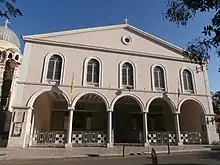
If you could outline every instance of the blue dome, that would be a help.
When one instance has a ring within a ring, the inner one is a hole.
[[[11,43],[15,45],[19,48],[20,48],[20,42],[18,37],[15,32],[10,29],[9,28],[4,26],[0,26],[0,40],[3,40]]]

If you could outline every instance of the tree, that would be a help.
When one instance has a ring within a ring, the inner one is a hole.
[[[189,20],[191,20],[196,14],[200,12],[201,13],[209,12],[211,11],[215,13],[214,17],[211,19],[211,23],[205,26],[203,31],[200,33],[202,33],[201,37],[197,38],[191,42],[189,42],[187,55],[192,59],[196,58],[196,59],[200,61],[209,60],[210,58],[211,50],[215,50],[215,51],[219,57],[220,55],[220,47],[219,49],[220,43],[220,0],[168,0],[166,12],[163,15],[165,19],[178,25],[179,26],[186,26]]]
[[[17,1],[15,0],[0,0],[0,17],[6,17],[8,19],[11,17],[23,16],[22,15],[21,11],[17,8],[16,8],[14,4]]]
[[[219,115],[220,115],[220,91],[216,91],[218,92],[212,93],[212,100],[214,112]]]

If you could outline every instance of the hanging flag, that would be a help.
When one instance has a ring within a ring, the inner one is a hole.
[[[73,75],[71,83],[71,94],[72,94],[74,86],[74,73],[73,71]]]
[[[179,84],[179,80],[178,82],[178,87],[177,91],[178,89],[177,93],[178,99],[180,96],[180,91]]]

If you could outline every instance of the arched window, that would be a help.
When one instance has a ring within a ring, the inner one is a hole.
[[[52,55],[49,60],[47,72],[47,80],[58,83],[59,84],[61,79],[62,63],[62,58],[58,55]]]
[[[163,90],[164,92],[165,88],[165,83],[164,76],[164,72],[162,68],[158,66],[157,65],[154,69],[154,73],[153,71],[154,75],[154,85],[155,89],[159,90]]]
[[[186,69],[184,69],[182,73],[183,84],[184,90],[190,92],[194,92],[193,83],[192,75],[190,71]]]
[[[121,74],[122,78],[122,86],[126,88],[128,87],[133,89],[134,87],[134,78],[133,73],[134,75],[133,70],[133,66],[129,63],[127,62],[123,64],[122,69],[122,76]]]
[[[87,83],[90,84],[96,84],[94,85],[98,84],[97,85],[99,84],[100,71],[99,67],[100,69],[100,65],[98,61],[99,60],[93,59],[89,60],[89,61],[87,65]]]

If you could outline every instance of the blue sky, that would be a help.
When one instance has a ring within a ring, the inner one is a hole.
[[[10,28],[11,28],[20,36],[24,35],[58,31],[81,28],[124,23],[123,22],[124,17],[128,17],[129,23],[141,29],[157,36],[181,47],[186,48],[188,41],[192,40],[195,37],[200,35],[203,28],[203,25],[208,24],[214,13],[210,13],[203,15],[199,15],[185,27],[178,27],[174,24],[162,19],[162,14],[165,10],[166,6],[165,4],[166,0],[159,0],[154,1],[150,0],[113,0],[109,1],[101,0],[59,0],[17,0],[16,4],[21,10],[24,16],[11,20]],[[213,56],[209,65],[209,79],[211,90],[214,91],[220,90],[220,73],[218,73],[218,67],[220,67],[220,62],[218,58],[213,55]],[[1,21],[3,25],[4,20]]]

